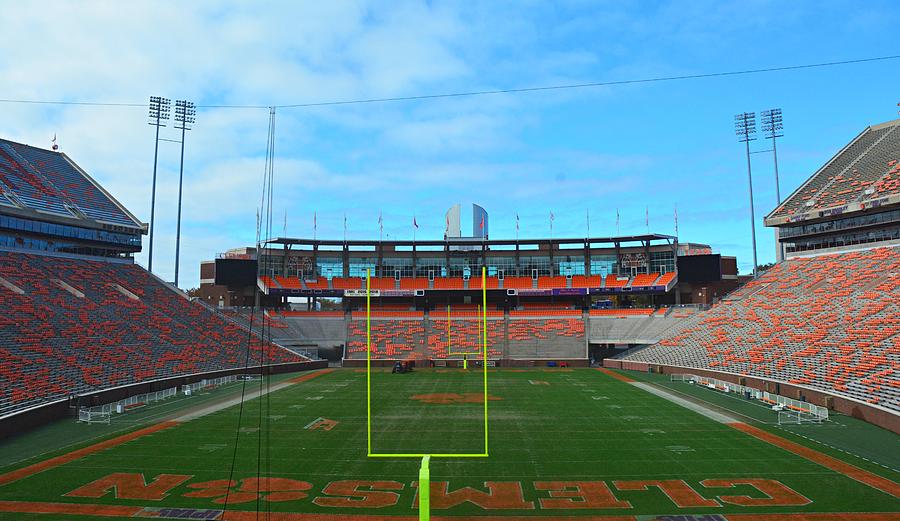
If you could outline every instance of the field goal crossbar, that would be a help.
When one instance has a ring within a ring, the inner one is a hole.
[[[448,303],[447,308],[447,357],[460,356],[465,356],[478,355],[482,354],[480,349],[479,351],[454,352],[452,346],[452,335],[451,337],[452,327],[451,307]],[[486,319],[482,327],[481,321],[479,321],[479,340],[481,340],[481,336],[487,336]],[[486,317],[486,310],[483,311],[479,305],[478,310],[479,318]],[[486,343],[486,337],[483,342]]]
[[[776,394],[718,379],[690,374],[672,374],[669,381],[678,381],[691,383],[725,393],[732,392],[744,396],[749,396],[754,399],[762,402],[769,406],[778,413],[778,424],[822,423],[830,418],[828,408],[807,402],[790,398]]]

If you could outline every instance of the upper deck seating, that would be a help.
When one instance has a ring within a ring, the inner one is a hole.
[[[895,247],[787,260],[768,270],[707,311],[687,316],[687,327],[649,348],[634,353],[625,359],[654,363],[718,370],[794,383],[880,405],[895,412],[900,411],[900,254],[900,248]]]

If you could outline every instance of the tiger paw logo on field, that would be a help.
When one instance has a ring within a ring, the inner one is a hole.
[[[260,498],[265,501],[272,502],[280,502],[298,500],[307,497],[306,491],[312,489],[312,483],[282,478],[246,478],[241,481],[240,486],[236,488],[237,482],[233,480],[216,480],[191,484],[187,487],[198,490],[184,494],[184,497],[203,498],[217,498],[212,501],[217,504],[234,503],[244,503],[254,501]]]
[[[433,393],[429,394],[414,395],[410,399],[420,401],[424,403],[435,404],[465,404],[469,403],[478,404],[484,403],[484,393]],[[495,401],[503,399],[495,396],[488,396],[488,401]]]

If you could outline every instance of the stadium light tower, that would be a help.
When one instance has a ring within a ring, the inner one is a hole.
[[[152,184],[151,207],[149,238],[148,271],[152,272],[153,250],[155,226],[155,205],[157,174],[157,168],[159,137],[159,128],[165,125],[164,121],[169,120],[170,103],[169,99],[156,96],[151,96],[149,106],[149,124],[156,127]]]
[[[783,137],[783,131],[782,110],[778,107],[761,112],[761,127],[766,139],[771,139],[774,164],[775,181],[777,205],[778,207],[781,203],[779,173],[777,155],[777,147],[776,142],[778,137]],[[775,233],[777,245],[777,262],[783,260],[784,256],[784,247],[780,240],[779,229],[775,228]]]
[[[757,256],[757,250],[755,230],[755,219],[752,178],[751,167],[749,142],[756,139],[756,118],[754,112],[746,112],[734,116],[735,124],[735,132],[738,137],[739,142],[745,143],[746,151],[750,205],[751,229],[752,240],[753,260],[753,277],[756,278],[758,265]]]
[[[783,137],[783,130],[782,111],[779,107],[763,111],[760,115],[761,121],[761,127],[766,139],[771,139],[774,162],[775,180],[776,194],[777,202],[780,206],[781,201],[780,192],[779,173],[778,168],[776,138]]]
[[[194,103],[184,100],[177,100],[175,111],[175,128],[182,130],[178,201],[176,241],[174,285],[178,287],[179,275],[180,241],[183,185],[183,172],[185,141],[186,131],[191,129],[191,125],[195,122],[196,109]]]

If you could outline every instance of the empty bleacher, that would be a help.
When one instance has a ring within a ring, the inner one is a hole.
[[[585,288],[598,288],[602,286],[602,277],[599,275],[586,276],[584,275],[576,275],[572,277],[572,287]]]
[[[576,317],[533,319],[509,319],[508,350],[511,358],[555,359],[553,358],[571,359],[584,358],[586,349],[584,320],[580,316]]]
[[[775,266],[707,311],[686,316],[684,327],[653,346],[628,355],[624,359],[656,364],[715,370],[770,379],[808,387],[877,405],[895,412],[900,411],[900,248],[893,247],[787,260]]]
[[[771,214],[770,218],[783,218],[802,213],[868,200],[900,192],[900,172],[897,168],[898,150],[900,146],[900,125],[897,120],[868,128],[815,173],[810,179],[788,198]]]
[[[650,274],[639,274],[635,276],[631,283],[631,288],[655,286],[655,281],[661,276],[657,273],[652,273]]]
[[[77,394],[148,380],[241,367],[248,364],[295,362],[307,360],[275,345],[250,338],[245,329],[179,293],[136,265],[64,258],[29,254],[0,252],[0,316],[0,415]]]
[[[0,139],[0,192],[4,189],[11,190],[26,207],[33,209],[73,217],[72,212],[67,207],[77,209],[87,218],[133,228],[138,225],[134,220],[70,161],[61,153]]]

